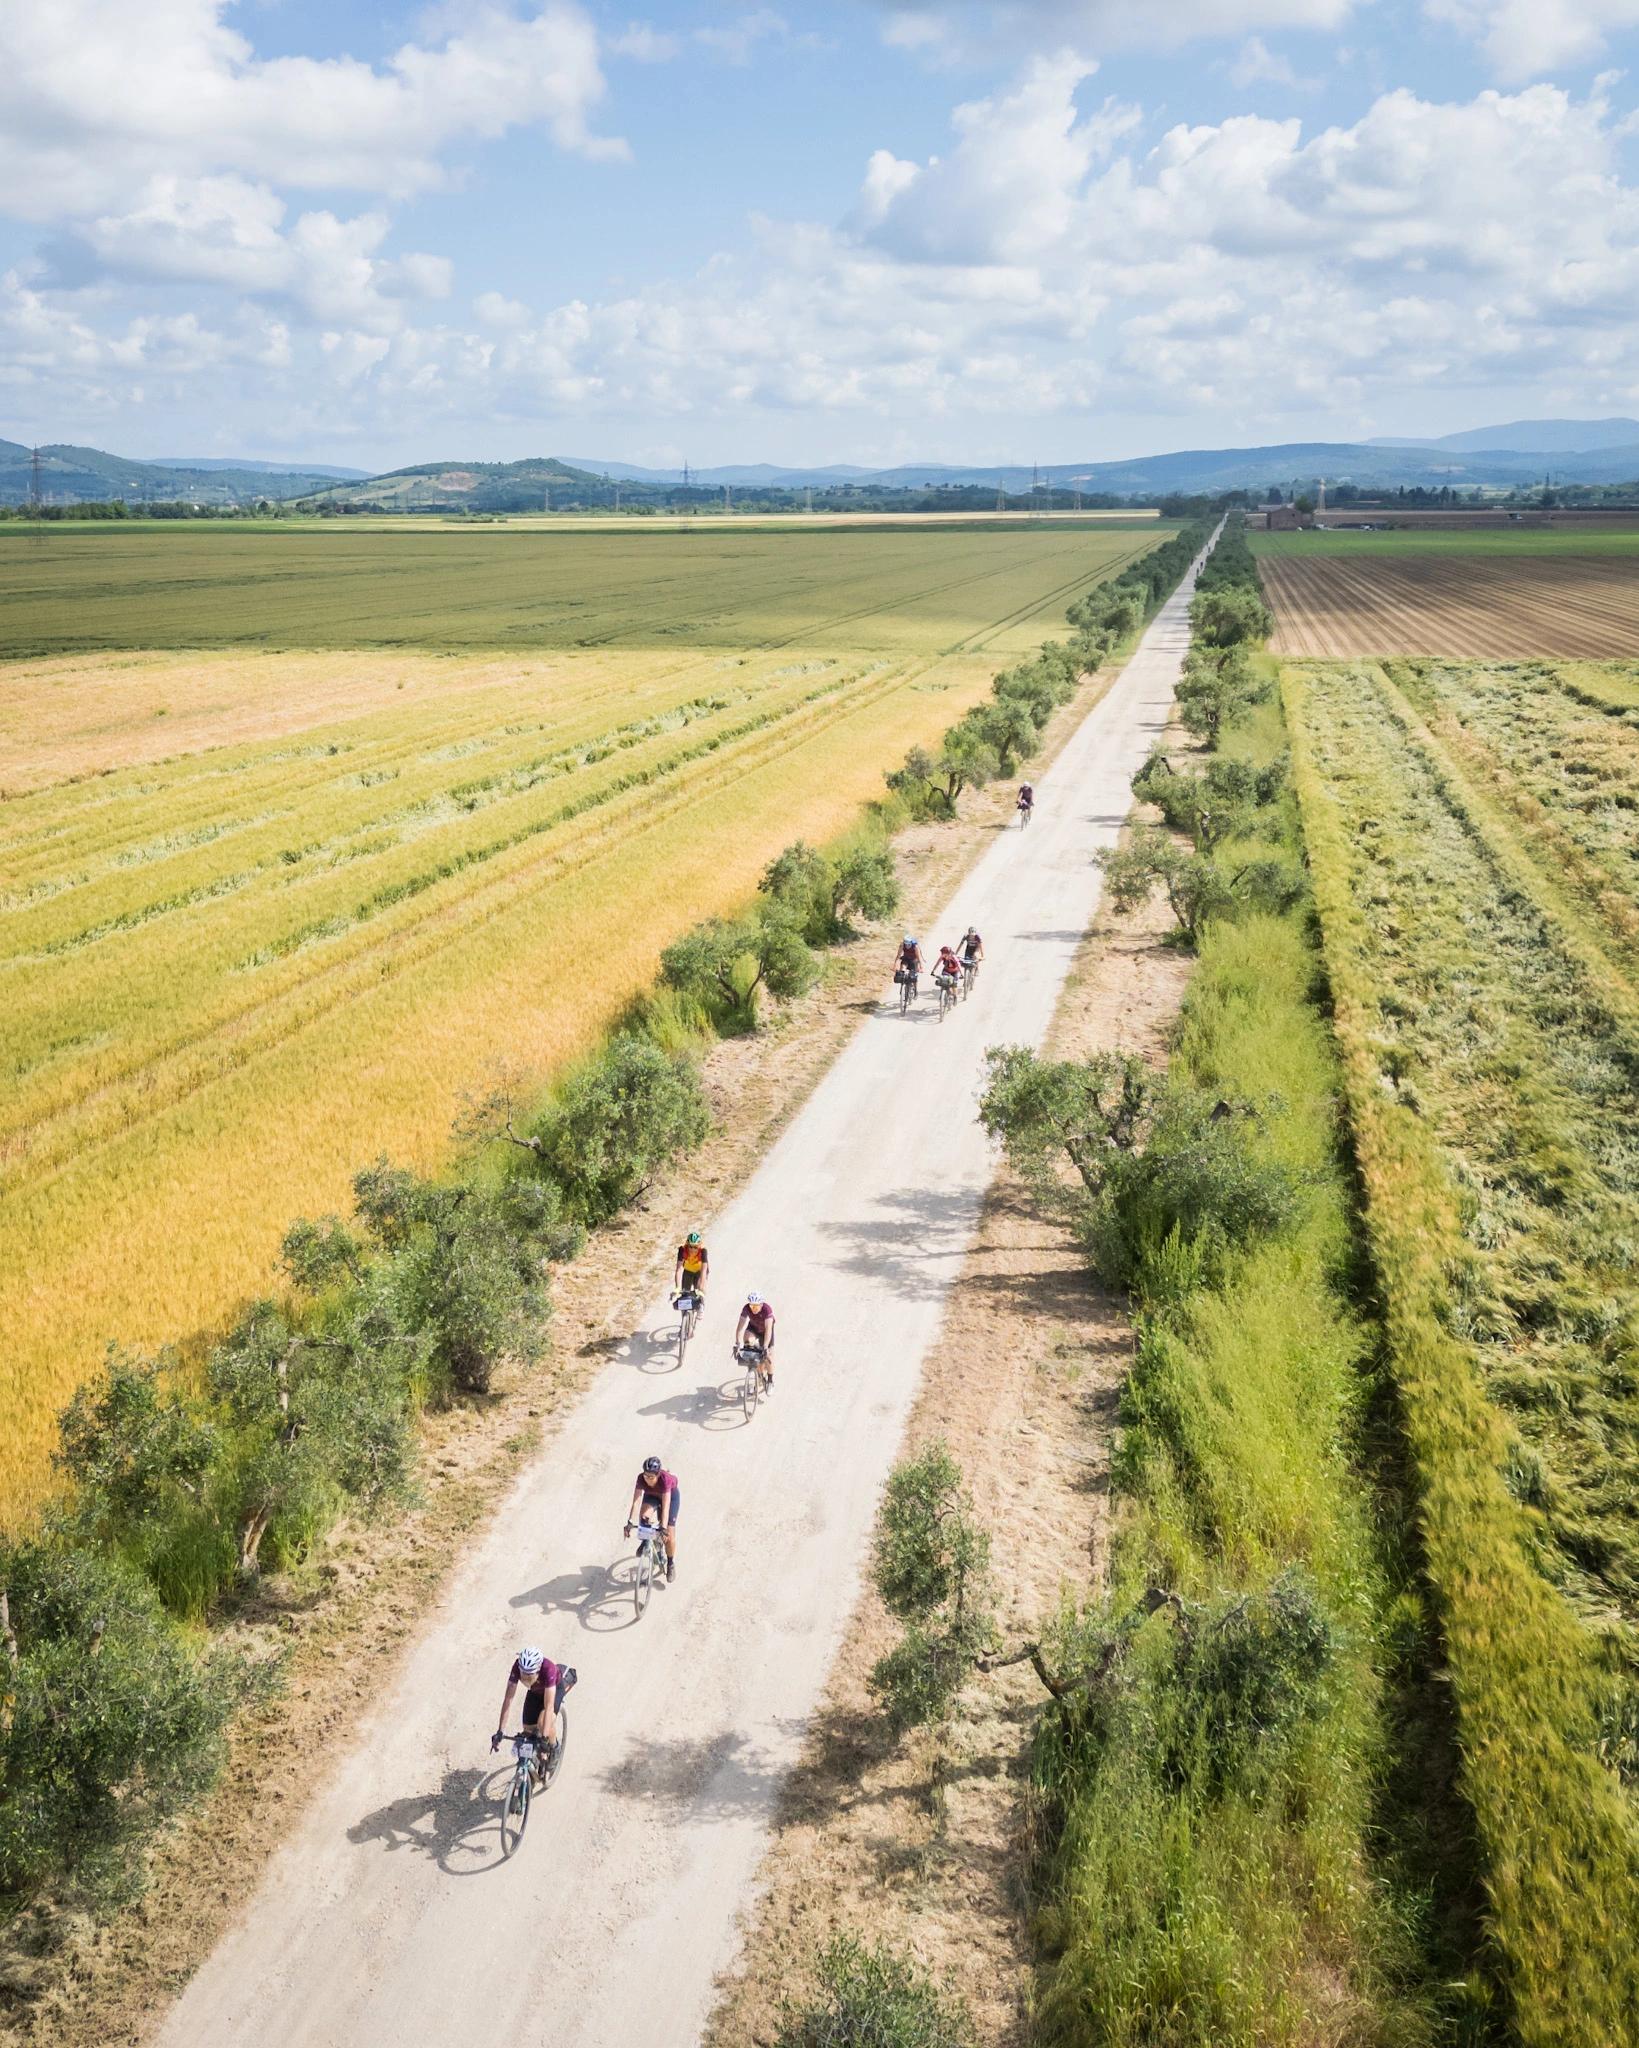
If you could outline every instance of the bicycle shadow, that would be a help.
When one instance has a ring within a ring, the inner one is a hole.
[[[583,1629],[598,1633],[612,1633],[631,1625],[631,1570],[622,1571],[621,1566],[635,1567],[635,1559],[628,1558],[611,1565],[603,1563],[585,1564],[577,1571],[560,1575],[531,1590],[512,1596],[509,1604],[515,1609],[536,1608],[543,1614],[574,1613]]]
[[[707,1383],[697,1385],[691,1392],[681,1392],[639,1409],[638,1414],[644,1417],[658,1417],[710,1431],[721,1431],[738,1426],[746,1420],[738,1403],[743,1375],[737,1370],[732,1379],[719,1385]]]
[[[506,1860],[500,1833],[500,1795],[495,1786],[510,1775],[511,1764],[487,1769],[465,1767],[449,1770],[437,1790],[399,1798],[363,1817],[347,1829],[348,1841],[361,1845],[377,1842],[389,1854],[408,1850],[431,1858],[446,1875],[461,1877],[483,1874]]]
[[[676,1370],[683,1362],[678,1354],[679,1325],[670,1325],[662,1328],[634,1334],[631,1342],[634,1361],[639,1372],[650,1376]]]

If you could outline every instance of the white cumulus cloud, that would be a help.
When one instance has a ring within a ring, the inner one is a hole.
[[[1606,50],[1612,37],[1639,26],[1639,0],[1424,0],[1430,18],[1455,27],[1478,41],[1497,76],[1512,83],[1597,60]]]
[[[524,123],[540,123],[563,148],[594,156],[623,155],[625,143],[593,134],[590,121],[605,91],[592,20],[573,0],[548,0],[525,15],[496,4],[474,7],[436,47],[407,41],[379,68],[348,58],[258,58],[247,39],[228,24],[228,0],[6,0],[0,12],[0,187],[13,217],[50,222],[108,209],[150,177],[234,174],[288,185],[340,187],[399,195],[434,185],[443,178],[442,151],[465,138],[491,138]]]

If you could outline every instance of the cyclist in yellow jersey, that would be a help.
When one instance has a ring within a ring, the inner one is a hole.
[[[703,1304],[709,1271],[709,1257],[700,1231],[691,1231],[685,1240],[677,1249],[673,1286],[674,1305],[684,1291],[694,1292]]]

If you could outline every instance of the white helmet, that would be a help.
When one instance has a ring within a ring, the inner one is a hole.
[[[543,1653],[537,1648],[525,1646],[519,1650],[517,1660],[520,1671],[525,1677],[532,1677],[539,1673],[544,1661]]]
[[[764,1302],[764,1297],[754,1289],[748,1291],[746,1299],[748,1306],[754,1308],[762,1306]]]

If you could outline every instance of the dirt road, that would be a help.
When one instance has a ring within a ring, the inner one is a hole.
[[[1115,840],[1130,804],[1129,780],[1164,722],[1187,637],[1187,586],[1162,610],[1133,658],[1039,784],[1036,822],[998,835],[925,945],[977,923],[989,954],[972,998],[941,1024],[929,995],[905,1018],[888,999],[863,1025],[733,1206],[706,1224],[715,1282],[703,1329],[676,1370],[673,1314],[661,1298],[568,1418],[459,1574],[409,1657],[387,1670],[344,1762],[323,1781],[250,1905],[158,2030],[165,2048],[391,2048],[544,2041],[566,2048],[695,2043],[711,2004],[715,1974],[731,1959],[780,1777],[792,1762],[855,1597],[872,1517],[929,1347],[936,1342],[993,1162],[974,1112],[985,1047],[1002,1041],[1040,1042],[1100,889],[1092,853]],[[504,1780],[488,1750],[511,1654],[526,1640],[579,1669],[565,1766],[510,1861],[501,1854],[496,1796]],[[654,1451],[681,1479],[678,1577],[634,1623],[621,1528],[638,1464]],[[735,1312],[748,1284],[768,1295],[779,1315],[777,1392],[747,1424],[728,1350]]]

